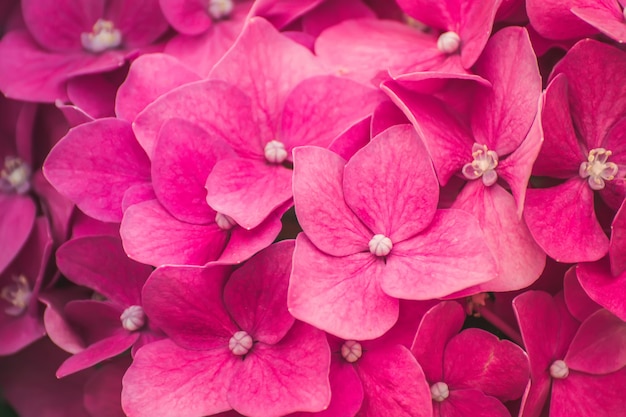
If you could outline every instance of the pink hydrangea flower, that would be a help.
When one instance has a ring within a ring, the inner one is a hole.
[[[398,299],[428,299],[442,297],[495,277],[494,263],[475,218],[462,210],[437,210],[439,187],[427,152],[411,125],[391,127],[379,135],[352,157],[348,163],[331,151],[314,147],[301,147],[294,150],[294,195],[297,216],[305,233],[298,235],[289,292],[290,311],[297,317],[346,340],[361,340],[379,337],[392,327],[398,318]]]
[[[161,267],[154,272],[144,288],[144,299],[147,315],[171,338],[147,345],[138,351],[123,381],[122,403],[126,413],[137,416],[152,416],[166,410],[182,417],[214,414],[232,409],[252,417],[266,417],[282,415],[297,411],[320,411],[328,405],[330,398],[328,375],[330,363],[330,351],[323,332],[295,320],[286,309],[287,288],[294,242],[284,240],[264,250],[233,272],[231,267],[213,264],[206,267]]]
[[[583,40],[575,45],[555,67],[545,94],[545,104],[542,114],[545,140],[533,169],[533,175],[551,177],[566,181],[553,187],[529,189],[527,193],[524,216],[534,238],[548,255],[561,262],[589,262],[601,259],[609,250],[609,241],[596,217],[594,206],[594,193],[598,193],[609,206],[617,210],[626,195],[626,117],[626,91],[619,86],[626,75],[626,53],[608,45],[592,40]]]

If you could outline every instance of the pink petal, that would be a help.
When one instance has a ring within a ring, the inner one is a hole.
[[[263,148],[259,145],[258,149],[250,150],[252,144],[259,140],[258,129],[253,122],[250,98],[236,87],[220,81],[209,80],[183,85],[161,96],[149,105],[137,115],[133,127],[137,140],[146,151],[149,156],[153,156],[159,132],[166,121],[172,118],[193,119],[195,123],[213,136],[221,138],[245,155],[261,155]]]
[[[151,170],[154,190],[159,201],[167,211],[179,220],[194,224],[204,224],[215,220],[215,212],[207,205],[205,183],[209,174],[218,160],[228,157],[235,157],[234,151],[225,143],[219,139],[213,137],[206,131],[198,126],[183,119],[173,118],[164,123],[159,133],[158,140],[154,153]]]
[[[374,338],[380,336],[390,329],[397,320],[399,308],[397,300],[386,295],[379,286],[380,277],[383,273],[384,264],[369,253],[359,253],[339,258],[326,255],[315,248],[308,238],[302,234],[297,237],[292,272],[289,285],[288,300],[289,311],[297,318],[346,340],[361,340]]]
[[[183,222],[173,217],[154,199],[133,205],[126,210],[120,228],[120,232],[125,250],[131,258],[143,263],[156,266],[167,264],[200,265],[218,259],[226,244],[227,234],[214,223],[200,225]]]
[[[0,236],[3,243],[3,248],[0,252],[0,273],[4,271],[7,267],[17,255],[27,240],[35,223],[36,207],[32,199],[26,196],[14,195],[0,195],[0,212],[3,214],[0,217]]]
[[[133,205],[151,200],[157,200],[153,187],[151,183],[144,183],[142,184],[137,184],[130,187],[124,194],[122,202],[122,209],[125,213],[129,207]]]
[[[149,162],[145,154],[136,141],[129,123],[115,119],[101,119],[90,123],[81,125],[73,129],[60,141],[50,153],[44,165],[44,173],[49,182],[64,195],[77,204],[77,206],[87,214],[99,220],[119,222],[122,217],[122,195],[133,185],[149,182]]]
[[[557,75],[549,84],[544,94],[545,101],[542,113],[542,123],[545,139],[533,169],[533,175],[561,178],[570,178],[578,174],[580,163],[586,159],[580,148],[573,124],[568,100],[569,88],[568,79],[563,75]]]
[[[197,351],[202,350],[224,350],[230,354],[228,347],[228,340],[238,329],[229,316],[222,301],[222,286],[231,269],[225,266],[202,267],[163,266],[152,273],[143,290],[144,309],[153,326],[161,329],[179,346]]]
[[[302,17],[302,30],[312,36],[317,37],[326,29],[336,25],[346,20],[354,18],[376,18],[375,13],[366,5],[360,0],[326,0]]]
[[[224,303],[233,320],[255,340],[270,345],[276,344],[282,339],[292,326],[294,321],[287,308],[287,292],[292,263],[291,263],[295,241],[287,240],[272,245],[247,261],[243,266],[234,272],[224,288]]]
[[[577,320],[581,322],[585,321],[588,317],[601,308],[601,307],[588,296],[578,280],[576,272],[578,268],[572,267],[567,270],[564,278],[563,287],[564,298],[569,311]],[[582,263],[578,265],[587,265]]]
[[[131,362],[130,356],[126,355],[106,364],[96,371],[89,379],[85,385],[84,390],[84,404],[86,409],[93,415],[104,417],[124,417],[125,414],[121,408],[121,402],[122,378]]]
[[[444,301],[431,308],[423,317],[416,334],[411,350],[415,357],[422,367],[427,379],[430,383],[435,383],[444,380],[443,369],[443,360],[445,347],[450,339],[460,331],[463,325],[465,318],[465,314],[460,304],[453,301]]]
[[[531,233],[537,242],[548,255],[559,262],[586,262],[598,260],[608,252],[609,241],[596,218],[593,203],[593,192],[585,180],[578,178],[573,178],[562,184],[551,188],[527,190],[526,204],[524,213],[524,217]]]
[[[580,263],[576,270],[576,274],[581,285],[590,298],[622,319],[626,321],[626,305],[624,302],[624,294],[626,294],[626,272],[616,276],[612,275],[606,258],[601,260],[593,263]]]
[[[253,115],[261,133],[261,137],[268,141],[273,138],[279,117],[289,92],[304,79],[326,73],[309,50],[283,36],[266,21],[260,18],[252,18],[246,26],[237,41],[225,56],[211,71],[209,78],[223,80],[237,86],[252,98],[253,104]],[[269,55],[272,59],[268,60]]]
[[[228,391],[228,401],[233,408],[244,415],[257,416],[283,415],[296,411],[321,411],[329,405],[331,392],[328,377],[330,362],[330,351],[324,333],[304,323],[296,322],[289,333],[277,345],[256,344],[252,351],[244,360],[231,381]]]
[[[564,4],[556,0],[527,0],[527,13],[532,25],[541,35],[551,39],[560,39],[579,38],[596,34],[598,30],[584,22],[571,12],[572,7],[584,5],[588,0],[574,0]]]
[[[160,0],[159,4],[167,20],[176,31],[188,35],[197,35],[202,33],[212,26],[212,18],[207,8],[207,2],[195,0]]]
[[[138,351],[130,367],[123,378],[122,407],[127,414],[139,417],[147,417],[162,414],[164,410],[178,417],[193,417],[203,415],[210,415],[231,409],[227,397],[228,388],[235,373],[235,367],[241,363],[227,348],[204,350],[186,350],[167,339],[149,344]]]
[[[32,179],[33,188],[39,197],[41,205],[49,220],[53,239],[56,242],[61,242],[67,239],[75,207],[71,201],[60,194],[45,178],[42,171],[38,170],[34,175]],[[28,209],[22,215],[28,217]],[[2,263],[0,260],[0,272],[2,269]]]
[[[540,375],[533,375],[532,380],[528,385],[524,394],[520,408],[519,417],[540,417],[544,408],[547,401],[550,396],[552,378],[550,377],[548,371]]]
[[[109,19],[115,23],[123,35],[124,45],[129,48],[135,48],[147,46],[156,41],[168,30],[169,26],[162,13],[157,0],[138,0],[129,2],[125,0],[111,0],[107,2],[107,13],[103,17]]]
[[[356,152],[370,142],[370,129],[372,122],[372,117],[363,120],[354,125],[349,129],[345,131],[335,138],[328,147],[329,150],[346,160],[350,159]]]
[[[294,166],[293,183],[294,199],[298,221],[308,237],[317,248],[331,255],[338,256],[343,256],[367,250],[367,244],[373,235],[361,222],[344,201],[344,194],[342,184],[345,161],[337,155],[324,149],[312,147],[302,147],[294,150]]]
[[[384,95],[377,90],[348,79],[330,76],[320,76],[307,79],[295,87],[287,99],[282,116],[281,131],[282,135],[280,139],[288,150],[298,145],[312,145],[324,147],[328,147],[333,139],[346,130],[372,114],[376,106],[384,99]]]
[[[276,28],[281,29],[297,18],[316,8],[324,0],[258,0],[254,2],[254,6],[250,13],[250,16],[261,16],[273,24]]]
[[[550,416],[559,417],[569,417],[573,415],[583,417],[609,416],[620,415],[626,407],[626,398],[621,390],[611,388],[622,387],[626,382],[626,367],[619,371],[606,375],[589,375],[584,373],[572,372],[567,378],[553,382],[550,410]]]
[[[626,57],[614,47],[591,39],[587,39],[577,43],[555,67],[553,71],[553,77],[562,73],[567,77],[569,88],[569,100],[572,116],[580,137],[588,150],[603,146],[605,137],[614,123],[623,118],[626,111],[626,93],[624,89],[615,87],[626,80]]]
[[[570,369],[596,375],[608,374],[619,370],[626,365],[626,327],[626,323],[606,310],[598,310],[582,323],[570,345],[564,360]]]
[[[292,197],[292,188],[291,183],[292,171],[280,165],[269,164],[261,160],[238,158],[220,159],[215,165],[206,182],[207,195],[206,200],[213,210],[231,216],[238,224],[247,229],[258,227],[269,215]]]
[[[477,287],[475,291],[509,291],[522,289],[527,287],[537,280],[543,271],[546,258],[545,253],[535,242],[524,221],[518,217],[513,197],[498,184],[486,188],[480,180],[468,182],[457,198],[451,208],[463,210],[472,214],[477,218],[484,233],[485,242],[493,254],[498,267],[497,277]]]
[[[74,239],[67,242],[57,250],[57,265],[64,275],[74,283],[93,289],[107,298],[125,307],[141,304],[141,290],[147,278],[152,271],[151,267],[132,261],[124,252],[119,238],[106,236],[96,236]]]
[[[130,332],[121,331],[110,337],[97,342],[91,345],[84,350],[73,355],[61,364],[56,374],[58,378],[62,378],[66,376],[88,368],[105,360],[118,355],[130,348],[141,335],[137,332],[130,333]]]
[[[393,102],[401,109],[414,126],[420,137],[424,142],[431,156],[440,183],[443,187],[464,165],[472,160],[471,148],[474,141],[467,127],[456,118],[442,101],[425,95],[413,93],[393,83],[385,83],[383,89],[390,97]]]
[[[364,398],[359,416],[369,417],[380,416],[381,409],[390,415],[401,417],[432,417],[432,404],[430,391],[423,372],[420,366],[407,348],[398,344],[383,350],[372,350],[365,352],[362,358],[356,362],[356,368],[363,384]]]
[[[372,119],[372,136],[376,136],[391,126],[411,123],[396,105],[390,101],[384,101],[378,105],[374,112]]]
[[[394,126],[383,132],[357,153],[345,166],[343,184],[344,193],[346,202],[359,219],[375,234],[382,234],[395,243],[410,238],[428,226],[434,217],[438,201],[439,187],[428,153],[411,125]]]
[[[55,345],[72,354],[77,353],[85,349],[85,342],[77,330],[68,321],[64,311],[65,305],[70,301],[80,299],[86,299],[90,298],[93,292],[85,288],[76,286],[72,286],[67,288],[59,289],[44,293],[39,295],[39,300],[46,305],[43,317],[46,332]]]
[[[101,74],[90,74],[72,78],[67,84],[67,92],[69,100],[82,110],[95,119],[114,116],[114,104],[116,91],[119,85],[116,81],[109,78]]]
[[[610,2],[610,8],[606,7],[609,4],[595,4],[591,3],[586,7],[572,7],[570,11],[584,21],[590,24],[619,43],[624,43],[626,40],[626,29],[624,26],[624,17],[620,7],[614,2]]]
[[[198,75],[173,57],[165,54],[149,54],[138,57],[132,64],[125,82],[118,88],[115,112],[119,118],[129,121],[134,121],[138,114],[150,103],[163,94],[181,85],[200,80]]]
[[[435,403],[435,407],[439,406],[438,415],[444,417],[464,417],[468,416],[477,417],[509,417],[511,414],[503,404],[496,398],[486,395],[479,390],[471,389],[463,389],[450,391],[450,395],[446,400],[439,404]]]
[[[469,214],[460,210],[438,210],[431,224],[419,234],[412,238],[395,244],[390,255],[387,256],[385,273],[380,284],[386,294],[399,298],[423,300],[441,297],[493,279],[496,274],[496,265],[488,248],[482,240],[482,233],[476,219]]]
[[[489,149],[494,150],[501,156],[507,155],[519,147],[533,123],[537,110],[537,105],[541,92],[541,78],[534,53],[527,32],[522,28],[511,27],[500,31],[492,37],[474,68],[475,72],[492,83],[492,89],[480,88],[475,99],[475,110],[472,115],[472,129],[476,143],[487,145]]]
[[[444,361],[444,380],[452,390],[461,389],[476,389],[503,402],[517,399],[521,397],[530,378],[529,371],[528,359],[524,351],[518,346],[506,340],[500,340],[494,335],[483,330],[470,328],[463,331],[451,339],[445,348]]]

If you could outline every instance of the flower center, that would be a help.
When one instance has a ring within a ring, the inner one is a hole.
[[[20,194],[23,194],[29,191],[30,185],[31,169],[21,158],[12,156],[6,156],[3,168],[0,172],[0,191],[7,192],[16,192]]]
[[[569,373],[569,369],[566,363],[562,360],[555,360],[549,368],[550,374],[553,378],[559,379],[563,379],[568,377]]]
[[[218,212],[215,217],[215,221],[218,227],[222,230],[226,231],[231,229],[235,226],[237,225],[237,224],[234,219],[233,219],[229,216]]]
[[[581,163],[579,170],[579,174],[581,178],[588,178],[589,187],[594,190],[602,190],[605,186],[605,181],[610,181],[614,179],[618,171],[618,166],[612,162],[607,162],[608,158],[612,155],[612,152],[603,148],[595,148],[590,151],[588,156],[587,161]]]
[[[234,4],[233,0],[209,0],[208,8],[208,12],[211,17],[215,20],[219,20],[227,18],[230,16],[234,8]]]
[[[99,53],[109,49],[117,48],[121,44],[122,40],[121,32],[117,29],[115,29],[113,22],[103,19],[99,19],[93,26],[92,32],[88,33],[84,32],[81,35],[81,41],[84,48],[89,51],[95,53]]]
[[[379,257],[383,257],[388,255],[392,249],[393,245],[392,241],[387,237],[381,234],[377,234],[373,236],[368,245],[371,253]]]
[[[121,315],[120,318],[123,328],[129,331],[135,331],[139,329],[144,326],[145,322],[145,315],[144,311],[142,307],[137,305],[132,305],[124,310]]]
[[[363,352],[361,344],[356,341],[350,340],[343,343],[341,348],[341,352],[342,356],[347,362],[352,363],[356,362],[361,357]]]
[[[11,316],[20,316],[27,308],[32,294],[28,280],[23,274],[18,276],[13,276],[12,279],[14,282],[2,288],[0,295],[1,298],[7,301],[11,304],[9,307],[5,308],[5,313]]]
[[[264,155],[266,159],[269,163],[276,164],[281,164],[287,157],[287,152],[285,147],[283,143],[276,140],[272,140],[265,145],[264,151]]]
[[[470,180],[474,180],[482,177],[483,184],[486,186],[490,186],[496,183],[498,176],[495,169],[498,165],[498,156],[494,151],[488,150],[487,146],[475,143],[472,148],[472,153],[473,161],[464,165],[462,172],[465,177]]]
[[[229,343],[229,348],[234,355],[241,356],[246,355],[253,346],[253,340],[251,336],[247,332],[242,330],[237,332],[230,338]]]
[[[434,401],[441,402],[449,397],[449,389],[448,385],[444,382],[438,382],[430,386],[431,396]]]
[[[448,32],[442,33],[439,37],[437,41],[437,48],[443,53],[447,54],[451,54],[455,53],[459,49],[461,40],[459,36],[456,32],[450,31]]]

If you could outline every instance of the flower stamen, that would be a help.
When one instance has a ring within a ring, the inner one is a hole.
[[[209,0],[208,8],[208,12],[211,17],[215,20],[219,20],[228,18],[232,13],[234,8],[234,4],[233,0]]]
[[[15,282],[2,288],[0,292],[0,297],[11,304],[11,305],[4,310],[7,315],[16,317],[21,315],[28,307],[32,293],[27,279],[24,275],[14,276],[11,279]]]
[[[490,186],[496,183],[498,178],[497,172],[495,170],[498,165],[498,156],[495,151],[488,150],[487,146],[475,143],[472,148],[472,153],[473,161],[464,165],[462,169],[463,175],[469,180],[474,180],[482,177],[483,184],[486,186]]]
[[[588,156],[587,161],[581,163],[579,170],[579,174],[581,178],[588,178],[589,187],[594,190],[602,190],[605,186],[605,181],[610,181],[614,179],[618,172],[618,166],[612,162],[608,162],[608,158],[612,155],[612,152],[603,148],[595,148],[590,151]]]
[[[95,53],[100,53],[107,50],[116,48],[121,45],[122,39],[122,35],[120,31],[116,29],[113,22],[103,19],[99,19],[93,26],[92,32],[88,33],[84,32],[81,35],[81,42],[84,48],[89,51]]]
[[[7,193],[12,192],[16,192],[19,194],[24,194],[30,190],[30,184],[31,170],[28,164],[18,157],[10,156],[5,156],[4,166],[0,172],[0,190]]]

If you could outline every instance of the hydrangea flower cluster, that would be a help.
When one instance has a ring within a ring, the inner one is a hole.
[[[0,408],[0,416],[49,417],[281,417],[610,417],[626,415],[626,81],[626,1],[622,0],[64,0],[7,0],[0,4],[0,173]]]

